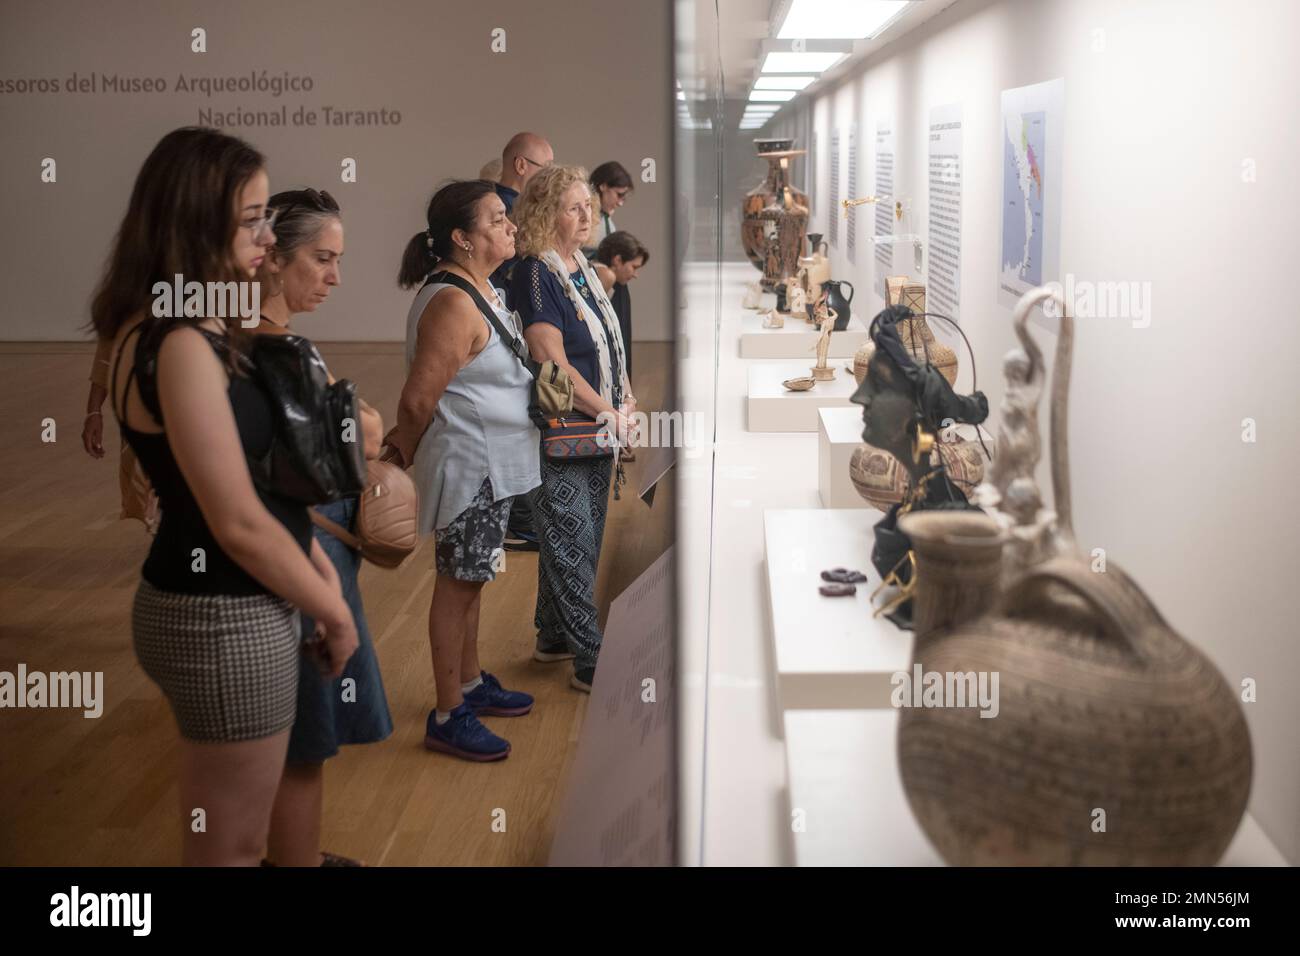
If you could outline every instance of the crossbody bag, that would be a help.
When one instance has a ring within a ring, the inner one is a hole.
[[[508,330],[478,290],[464,278],[448,272],[442,272],[430,277],[428,281],[450,284],[470,295],[483,315],[524,368],[532,380],[529,408],[530,418],[542,433],[542,453],[549,459],[555,461],[611,457],[614,452],[614,439],[605,425],[573,408],[573,384],[566,370],[551,359],[538,364],[527,355],[518,337]]]

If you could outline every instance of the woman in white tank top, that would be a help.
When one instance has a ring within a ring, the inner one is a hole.
[[[444,185],[431,199],[427,213],[428,229],[409,240],[398,281],[405,288],[420,286],[407,318],[408,375],[399,404],[397,425],[386,440],[413,466],[420,495],[420,529],[435,536],[437,577],[428,625],[438,703],[427,717],[425,745],[429,749],[476,761],[504,760],[511,745],[487,729],[478,719],[480,715],[521,716],[530,712],[534,700],[528,694],[507,690],[478,664],[477,631],[482,586],[502,567],[506,526],[512,498],[539,485],[539,436],[527,413],[532,379],[510,346],[522,350],[515,317],[506,311],[488,277],[513,254],[515,229],[491,183],[472,181]],[[505,342],[475,301],[475,294],[494,312],[513,342]]]

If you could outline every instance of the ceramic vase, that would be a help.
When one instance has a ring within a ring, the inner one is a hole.
[[[907,277],[896,276],[887,278],[887,305],[902,304],[908,306],[917,317],[899,322],[897,327],[904,347],[920,365],[927,360],[937,368],[950,385],[955,385],[958,372],[958,358],[953,349],[938,341],[925,318],[925,288],[923,284],[909,281]],[[864,380],[870,359],[876,349],[874,343],[869,340],[854,355],[854,374],[859,385]]]
[[[849,468],[851,481],[859,494],[869,506],[884,512],[902,500],[907,487],[907,472],[900,462],[891,454],[864,443],[851,456]],[[949,479],[968,495],[984,477],[984,458],[979,444],[973,441],[962,440],[951,442],[937,442],[935,452],[942,461]]]
[[[1077,549],[1071,527],[1068,451],[1063,435],[1073,322],[1063,313],[1057,343],[1051,429],[1055,524],[1045,528],[999,513],[986,521],[968,513],[916,512],[899,520],[916,554],[913,674],[939,674],[944,705],[900,707],[897,755],[906,796],[921,827],[947,863],[958,865],[1210,866],[1219,860],[1240,824],[1250,791],[1253,754],[1238,694],[1208,658],[1168,625],[1141,587],[1111,559],[1099,570]],[[1014,534],[1042,531],[1045,555],[1012,575],[998,546]],[[974,706],[954,706],[957,689],[987,689]],[[1017,333],[1027,336],[1025,298],[1016,311]]]
[[[1112,563],[1100,574],[1076,558],[1056,558],[1032,568],[1000,597],[997,612],[980,614],[972,590],[989,589],[1001,564],[983,542],[937,543],[919,523],[943,514],[919,513],[906,526],[917,554],[916,629],[912,672],[964,675],[997,675],[995,717],[984,718],[976,707],[907,707],[900,710],[898,756],[904,789],[918,822],[941,856],[952,865],[1212,866],[1221,857],[1237,829],[1249,795],[1252,765],[1250,741],[1241,707],[1230,685],[1202,653],[1169,627],[1137,585]]]
[[[762,291],[773,292],[776,281],[795,275],[807,225],[809,202],[807,194],[788,184],[788,158],[803,153],[793,149],[793,139],[754,139],[759,155],[767,160],[769,167],[765,180],[745,195],[742,208],[741,240],[745,253],[753,265],[763,273]]]

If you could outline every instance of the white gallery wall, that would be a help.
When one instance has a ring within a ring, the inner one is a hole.
[[[826,231],[831,132],[856,126],[859,139],[858,195],[873,192],[872,142],[877,119],[892,118],[896,132],[895,194],[913,198],[916,231],[926,234],[928,111],[942,104],[961,104],[964,135],[960,305],[962,327],[974,345],[980,388],[989,394],[993,434],[1003,390],[1001,357],[1016,344],[1007,307],[998,303],[1003,143],[1000,91],[1064,77],[1065,110],[1060,236],[1061,280],[1134,283],[1149,299],[1149,313],[1077,321],[1069,422],[1075,525],[1084,550],[1098,548],[1135,577],[1173,627],[1210,655],[1232,685],[1256,681],[1258,701],[1245,704],[1256,761],[1250,810],[1284,855],[1300,864],[1300,649],[1296,612],[1300,533],[1294,502],[1300,463],[1300,404],[1295,397],[1299,340],[1294,241],[1300,194],[1295,168],[1300,146],[1295,107],[1300,81],[1300,5],[1290,0],[961,0],[806,103],[789,109],[763,133],[802,134],[801,111],[809,110],[817,137],[810,231]],[[870,241],[875,213],[859,208],[856,257],[847,258],[843,221],[832,255],[835,274],[859,287],[853,310],[868,319],[884,305],[873,290],[879,279]],[[963,362],[958,390],[971,390],[970,362],[958,337],[936,327]],[[1050,358],[1056,340],[1050,326],[1030,325]],[[901,250],[891,272],[917,274]],[[846,196],[846,155],[840,155],[840,191]],[[1046,465],[1039,476],[1050,496]]]
[[[217,125],[250,141],[267,156],[272,190],[308,186],[328,189],[341,203],[346,233],[341,287],[301,328],[315,339],[341,341],[401,341],[411,295],[394,283],[402,251],[411,235],[424,228],[424,208],[443,179],[474,177],[515,132],[529,128],[550,138],[557,161],[592,167],[606,160],[620,160],[636,178],[636,188],[615,220],[651,250],[651,261],[633,287],[635,338],[671,340],[671,5],[665,0],[622,6],[614,17],[600,0],[566,0],[562,7],[512,0],[480,4],[417,0],[172,3],[161,0],[45,0],[0,4],[0,81],[58,80],[59,92],[0,92],[0,179],[7,225],[0,243],[7,289],[0,310],[0,341],[84,340],[89,300],[140,165],[154,144],[170,129],[204,122],[203,111],[274,112],[287,105],[288,126]],[[312,78],[309,91],[178,92],[178,78],[284,78]],[[400,113],[400,124],[358,126],[328,122],[344,110]],[[166,92],[103,90],[104,78],[163,80]],[[74,70],[80,79],[95,77],[95,91],[67,91]],[[207,53],[191,51],[191,30],[205,28]],[[41,182],[43,159],[56,159],[57,182]],[[342,182],[342,159],[356,159],[356,183]],[[299,109],[316,113],[316,126],[292,124]],[[641,182],[644,159],[653,159],[656,182]]]

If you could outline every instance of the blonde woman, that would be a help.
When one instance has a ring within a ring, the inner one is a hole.
[[[510,301],[520,314],[529,351],[538,362],[552,360],[564,368],[574,383],[574,409],[590,417],[610,416],[621,442],[633,438],[630,418],[637,405],[627,378],[625,348],[617,317],[597,275],[580,250],[592,235],[592,211],[586,171],[575,166],[553,166],[538,170],[527,183],[515,207],[517,227],[516,247],[521,259],[512,273]],[[541,483],[534,501],[534,521],[540,545],[538,592],[535,619],[538,635],[534,658],[544,662],[573,659],[572,687],[589,693],[602,640],[595,601],[595,584],[615,457],[550,461],[542,456]]]

